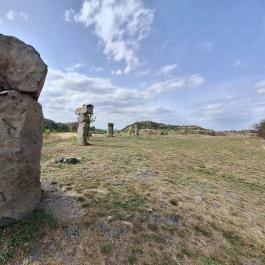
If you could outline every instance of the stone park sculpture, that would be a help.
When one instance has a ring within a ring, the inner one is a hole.
[[[16,38],[0,34],[0,227],[4,226],[25,217],[37,206],[41,197],[40,172],[40,159],[42,144],[43,119],[42,108],[37,101],[43,87],[47,72],[47,66],[42,60],[39,54],[35,49]]]
[[[113,137],[114,135],[114,124],[112,123],[108,123],[107,136],[108,137]]]
[[[89,104],[89,105],[84,104],[82,107],[78,108],[75,110],[75,114],[78,115],[78,122],[77,137],[77,141],[78,145],[88,145],[88,140],[87,142],[89,131],[90,123],[93,113],[93,105]]]

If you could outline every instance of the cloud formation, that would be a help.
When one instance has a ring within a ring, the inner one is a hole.
[[[148,89],[149,92],[157,93],[157,94],[165,92],[173,91],[178,89],[193,88],[201,86],[205,81],[204,77],[199,74],[193,74],[186,77],[178,77],[159,82],[157,82],[151,85]]]
[[[116,127],[120,128],[137,120],[151,120],[168,123],[179,124],[195,124],[219,130],[225,129],[244,129],[264,118],[265,108],[264,101],[265,89],[265,80],[256,83],[256,88],[261,91],[247,98],[232,97],[232,96],[220,98],[218,94],[213,100],[203,100],[195,105],[186,101],[183,103],[164,107],[163,103],[158,104],[157,100],[165,91],[167,93],[181,89],[190,89],[197,88],[203,85],[205,81],[204,77],[199,74],[194,74],[176,77],[165,80],[159,80],[150,85],[145,85],[139,88],[130,88],[115,85],[111,79],[99,77],[92,77],[86,74],[75,71],[62,71],[54,69],[49,69],[48,76],[40,100],[43,107],[45,117],[53,119],[57,121],[75,121],[76,119],[74,112],[75,108],[85,103],[90,103],[95,105],[95,114],[97,118],[95,126],[102,128],[106,126],[107,122],[114,122]],[[207,88],[203,86],[203,91]]]
[[[159,73],[160,73],[166,76],[170,74],[178,65],[179,64],[171,64],[169,65],[165,65],[161,67]]]
[[[157,96],[163,92],[171,91],[182,88],[188,88],[200,86],[204,80],[198,73],[187,77],[179,77],[165,81],[155,83],[148,87],[135,89],[118,86],[114,84],[110,79],[98,77],[92,77],[86,74],[80,73],[76,71],[62,71],[54,69],[49,69],[49,71],[43,92],[41,95],[40,101],[43,107],[45,117],[54,119],[57,121],[71,121],[75,120],[74,110],[81,104],[86,103],[91,103],[95,105],[98,126],[100,127],[107,122],[112,120],[116,122],[118,126],[123,126],[138,119],[139,120],[155,119],[157,121],[165,121],[165,113],[168,120],[179,117],[179,110],[158,106],[154,103]]]
[[[18,12],[11,9],[6,13],[6,18],[9,20],[14,20],[18,18],[20,19],[27,20],[28,20],[28,15],[26,13],[22,12]]]
[[[265,93],[265,80],[263,80],[259,82],[256,84],[257,91],[259,94],[264,93]]]
[[[145,8],[141,0],[115,1],[117,0],[84,0],[83,3],[82,8],[78,11],[71,9],[65,11],[65,20],[68,22],[75,22],[81,24],[87,28],[92,27],[96,36],[99,38],[103,46],[103,53],[112,59],[118,62],[125,62],[126,66],[123,72],[127,74],[137,67],[139,63],[139,60],[136,54],[140,46],[140,42],[146,37],[148,36],[154,15],[154,10],[148,9]]]
[[[49,69],[49,71],[43,92],[39,101],[43,104],[44,113],[46,117],[52,117],[58,121],[65,121],[74,120],[74,109],[85,102],[94,104],[101,119],[106,120],[111,119],[113,113],[133,113],[139,106],[144,105],[144,102],[148,97],[147,93],[139,91],[135,89],[130,89],[114,85],[110,79],[95,77],[91,77],[87,75],[72,71],[70,72],[53,69]]]

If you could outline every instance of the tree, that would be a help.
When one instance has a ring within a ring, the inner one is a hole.
[[[255,128],[257,132],[258,136],[259,136],[265,139],[265,120],[264,120],[259,123],[255,125]]]

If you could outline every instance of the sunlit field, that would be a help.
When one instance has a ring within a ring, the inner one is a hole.
[[[43,199],[39,208],[28,218],[19,224],[0,230],[0,263],[7,264],[41,265],[46,264],[56,265],[63,264],[92,265],[157,264],[161,265],[180,264],[198,264],[205,265],[228,264],[239,264],[254,265],[265,264],[265,141],[255,137],[189,136],[117,136],[113,138],[94,135],[90,140],[91,146],[77,146],[75,136],[71,134],[49,134],[45,136],[41,163],[42,167]],[[80,159],[78,163],[68,164],[54,162],[60,157]]]

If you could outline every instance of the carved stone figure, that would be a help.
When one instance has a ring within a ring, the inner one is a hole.
[[[84,104],[82,107],[78,108],[75,110],[75,114],[78,115],[78,122],[77,137],[77,141],[78,145],[88,145],[88,140],[87,142],[89,131],[90,121],[93,114],[93,105],[88,105]]]

